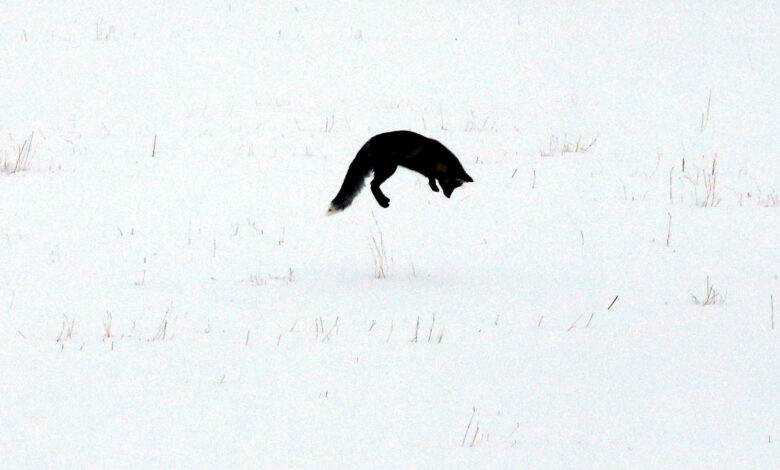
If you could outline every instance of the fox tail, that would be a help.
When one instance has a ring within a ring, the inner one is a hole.
[[[373,169],[370,153],[370,143],[366,143],[359,151],[349,167],[344,180],[340,189],[328,208],[326,215],[333,215],[343,210],[349,206],[365,185],[365,179]]]

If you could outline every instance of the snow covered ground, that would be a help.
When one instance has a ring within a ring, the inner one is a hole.
[[[780,456],[780,79],[780,9],[775,2],[537,2],[212,2],[2,2],[0,15],[0,468],[779,468]],[[323,216],[356,151],[372,134],[406,128],[439,139],[455,153],[475,180],[446,199],[417,174],[401,170],[383,186],[392,206],[382,210],[366,190],[344,214]]]

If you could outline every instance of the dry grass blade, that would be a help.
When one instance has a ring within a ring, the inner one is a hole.
[[[371,234],[370,236],[369,247],[371,251],[374,265],[374,277],[377,279],[385,279],[389,274],[392,259],[388,257],[384,242],[382,230],[381,229],[376,218],[372,211],[372,215],[377,231],[377,235]]]
[[[475,411],[475,407],[472,407],[472,413],[470,418],[462,440],[462,444],[461,445],[462,447],[466,445],[466,440],[470,429],[472,425],[476,410]]]

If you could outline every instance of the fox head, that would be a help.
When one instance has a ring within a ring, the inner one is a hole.
[[[466,172],[457,157],[441,143],[432,139],[429,139],[434,149],[433,156],[435,163],[433,170],[433,177],[438,181],[445,196],[450,198],[454,190],[465,183],[474,181]]]
[[[448,198],[450,198],[454,190],[459,187],[464,183],[469,182],[473,182],[473,180],[465,171],[462,167],[458,168],[449,167],[447,172],[437,178],[444,194]]]

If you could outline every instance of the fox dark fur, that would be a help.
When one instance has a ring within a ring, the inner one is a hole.
[[[379,205],[384,208],[388,208],[390,200],[380,189],[380,185],[394,174],[399,165],[427,176],[430,188],[436,192],[440,191],[437,182],[448,199],[454,190],[466,182],[473,182],[472,178],[468,175],[455,155],[439,142],[410,131],[394,131],[376,135],[364,144],[348,168],[344,181],[338,193],[332,201],[326,215],[332,215],[345,209],[362,189],[366,178],[372,171],[374,176],[370,184],[371,191]]]

